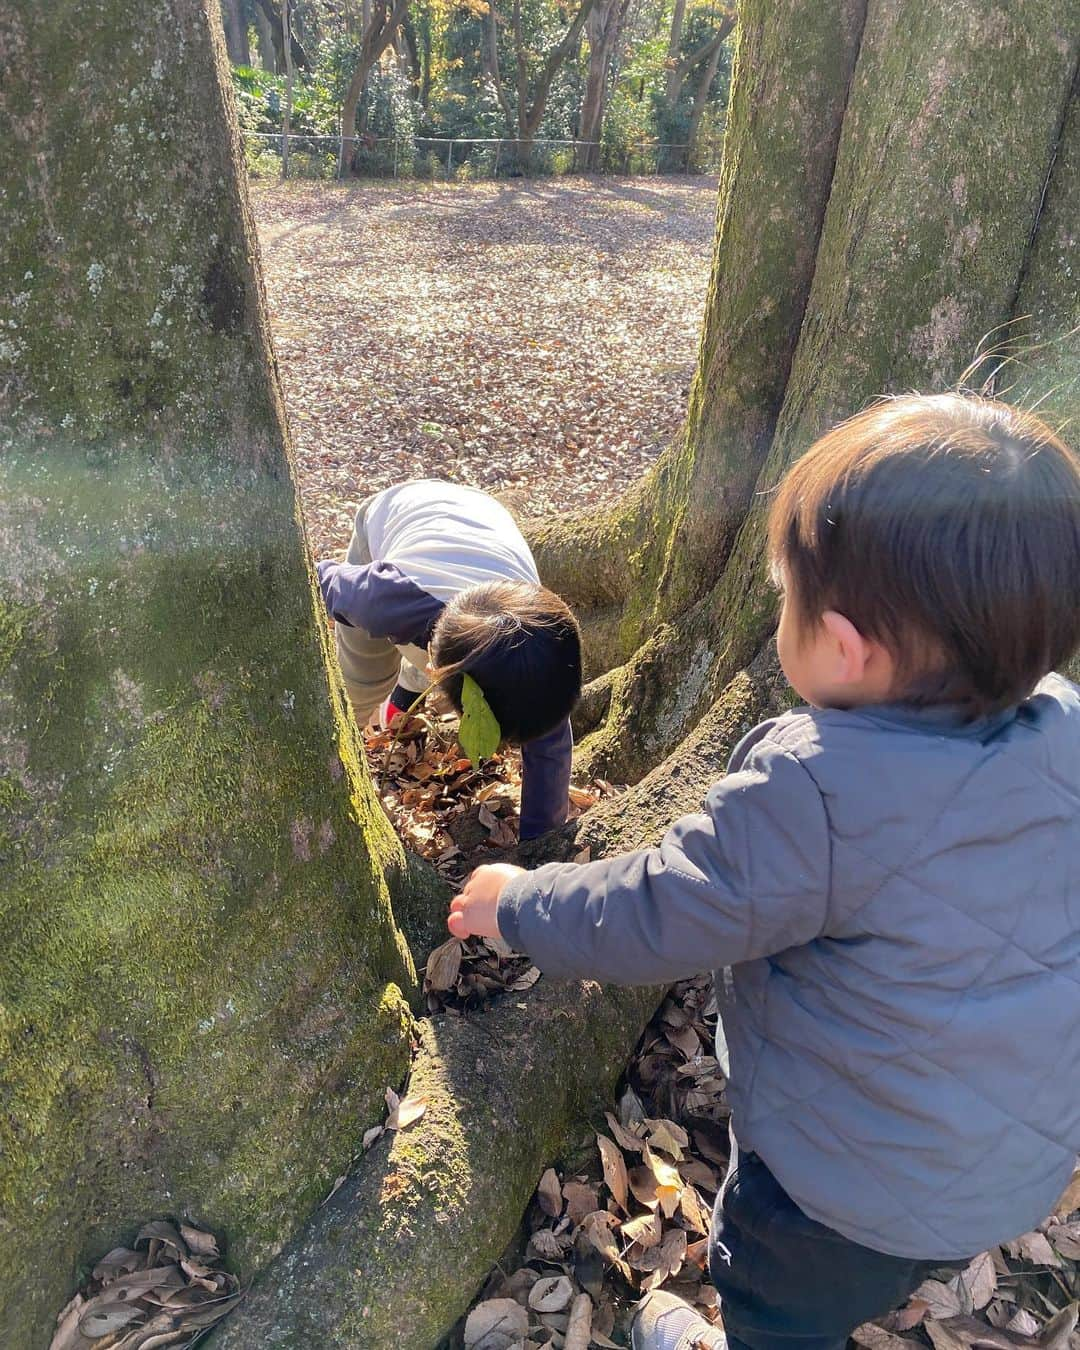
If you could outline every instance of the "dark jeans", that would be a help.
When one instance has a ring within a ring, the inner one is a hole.
[[[931,1271],[948,1263],[916,1261],[883,1254],[855,1243],[803,1214],[758,1156],[738,1150],[736,1167],[716,1201],[709,1242],[710,1275],[719,1293],[722,1320],[731,1350],[842,1350],[853,1328],[900,1305]]]

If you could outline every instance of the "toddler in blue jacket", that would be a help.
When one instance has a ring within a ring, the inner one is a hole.
[[[658,847],[586,864],[477,868],[451,907],[452,933],[500,935],[551,976],[653,984],[716,968],[721,1017],[716,1054],[727,1069],[733,1136],[732,1165],[714,1212],[708,1264],[720,1297],[723,1333],[671,1295],[656,1292],[640,1305],[632,1330],[636,1350],[688,1350],[693,1345],[774,1350],[840,1350],[853,1327],[898,1305],[936,1266],[959,1264],[1041,1222],[1069,1180],[1080,1144],[1080,691],[1053,672],[1080,648],[1080,468],[1064,444],[1034,415],[979,396],[947,395],[884,400],[828,433],[789,472],[772,503],[768,547],[783,597],[777,643],[785,676],[809,706],[760,724],[735,749],[727,776],[709,792],[703,813],[678,820]]]
[[[531,551],[509,512],[496,500],[477,489],[438,480],[417,480],[377,493],[359,506],[346,562],[321,561],[317,569],[325,603],[335,622],[336,645],[347,694],[361,726],[381,708],[386,723],[409,708],[434,678],[460,713],[463,675],[476,679],[508,742],[522,746],[521,839],[536,837],[567,819],[573,741],[568,717],[582,687],[580,640],[575,616],[558,596],[541,586]]]

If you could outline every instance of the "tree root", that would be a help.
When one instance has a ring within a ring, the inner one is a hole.
[[[627,1057],[663,991],[543,981],[517,999],[512,993],[480,1014],[446,1013],[423,1022],[407,1092],[426,1101],[426,1112],[412,1127],[379,1140],[288,1248],[263,1272],[246,1300],[208,1341],[213,1350],[249,1350],[254,1345],[355,1350],[435,1346],[466,1309],[476,1288],[511,1239],[542,1170],[563,1149],[577,1145],[609,1100]],[[707,788],[720,777],[732,747],[775,697],[775,664],[766,658],[735,679],[678,752],[630,790],[519,853],[522,861],[566,860],[587,846],[593,856],[656,843],[677,815],[699,809]]]

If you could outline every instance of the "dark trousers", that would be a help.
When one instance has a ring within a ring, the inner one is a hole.
[[[731,1350],[842,1350],[852,1329],[899,1306],[940,1262],[929,1263],[887,1255],[861,1246],[803,1214],[757,1155],[737,1150],[737,1162],[716,1202],[709,1241],[710,1276],[718,1291],[724,1329]]]

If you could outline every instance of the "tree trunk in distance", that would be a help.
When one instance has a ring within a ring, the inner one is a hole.
[[[292,31],[290,7],[290,0],[281,0],[281,17],[284,36],[283,48],[286,73],[286,95],[283,114],[282,157],[282,177],[288,180],[289,174],[290,139],[293,93],[293,67],[291,41]]]
[[[665,83],[665,104],[669,107],[673,105],[672,83],[678,62],[682,39],[682,32],[686,8],[686,0],[674,0],[669,36],[667,54],[668,72]]]
[[[599,169],[601,158],[601,142],[608,87],[609,74],[619,25],[621,0],[607,0],[590,12],[586,25],[586,32],[589,44],[589,56],[588,71],[579,122],[579,139],[587,143],[583,167],[590,173]]]
[[[234,64],[249,66],[251,59],[247,25],[244,19],[242,0],[221,0],[221,11],[226,44],[229,60]]]
[[[327,634],[300,524],[264,310],[216,3],[41,5],[25,0],[0,14],[0,46],[21,56],[6,76],[0,158],[7,199],[0,251],[0,427],[0,838],[0,1344],[42,1350],[79,1271],[166,1213],[208,1224],[225,1238],[236,1268],[250,1273],[279,1249],[349,1162],[360,1129],[382,1115],[385,1086],[399,1086],[408,1070],[414,967],[389,910],[389,888],[405,877],[405,859],[366,777],[338,679],[327,695]]]
[[[260,64],[265,71],[274,74],[278,74],[278,53],[273,41],[273,31],[265,13],[260,6],[255,5],[254,9],[255,23]]]
[[[723,43],[718,43],[699,78],[699,82],[695,94],[687,134],[687,143],[685,151],[685,167],[688,172],[692,172],[692,158],[696,145],[696,141],[713,82],[715,78],[723,52]]]
[[[338,177],[344,178],[350,174],[355,151],[357,105],[370,73],[390,43],[407,10],[409,0],[393,0],[393,8],[389,10],[389,0],[377,0],[372,6],[362,34],[361,49],[342,105],[341,122],[341,141],[339,154]]]

